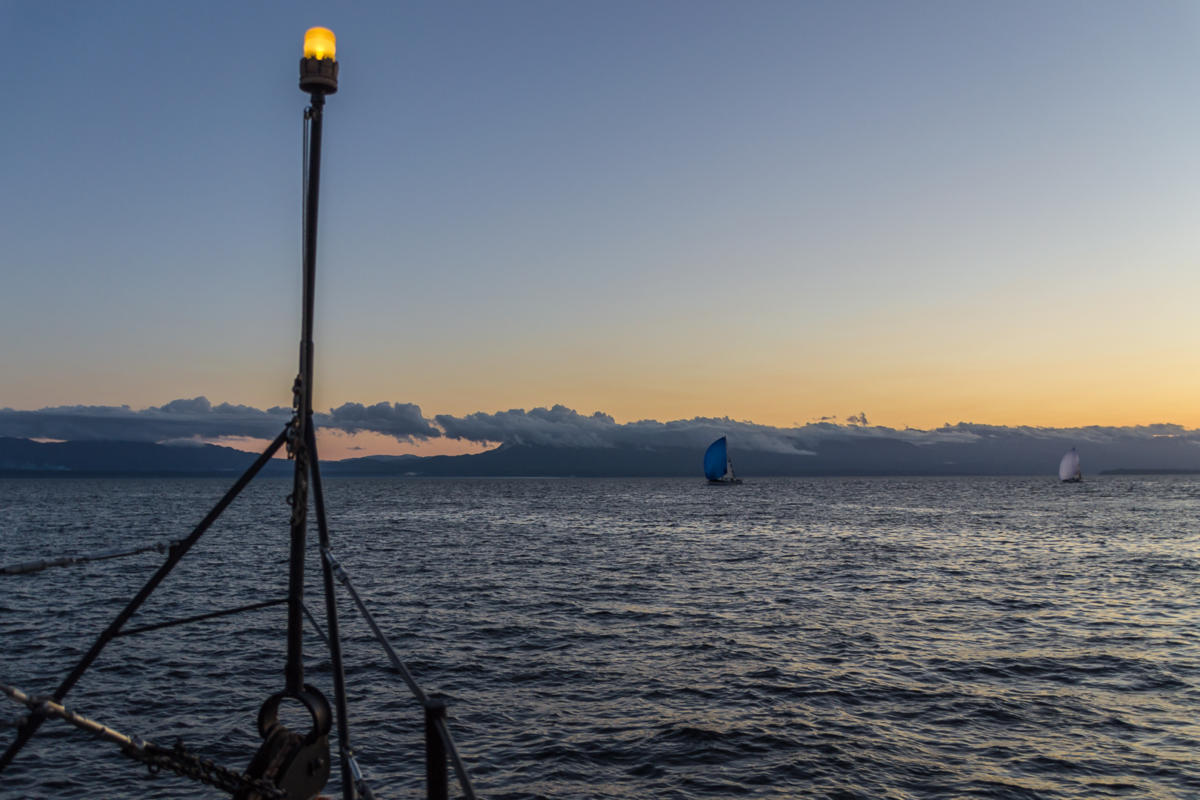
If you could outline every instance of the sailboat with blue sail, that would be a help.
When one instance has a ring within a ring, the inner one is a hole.
[[[704,472],[709,484],[727,485],[743,483],[741,479],[737,478],[733,469],[732,461],[728,455],[726,437],[722,436],[711,444],[706,450],[704,458]]]

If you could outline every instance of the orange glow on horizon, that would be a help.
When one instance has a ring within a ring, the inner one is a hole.
[[[366,432],[353,434],[317,428],[317,445],[320,458],[324,461],[334,461],[376,455],[404,455],[409,454],[418,456],[457,455],[482,452],[494,448],[494,444],[480,445],[469,442],[441,438],[412,443],[398,441],[393,437],[382,434]],[[260,453],[270,444],[269,440],[250,437],[221,437],[204,440],[205,442],[246,452]],[[285,452],[281,449],[276,458],[286,458]]]

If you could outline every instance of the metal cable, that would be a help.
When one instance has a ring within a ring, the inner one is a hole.
[[[352,584],[347,573],[328,548],[321,548],[322,555],[329,563],[333,570],[334,575],[347,590],[355,604],[385,651],[394,668],[398,671],[415,698],[423,707],[428,701],[428,697],[416,682],[413,676],[407,667],[399,658]]]
[[[161,629],[257,610],[282,604],[286,602],[286,597],[247,605],[235,608],[216,611],[174,620],[132,628],[123,629],[114,636],[119,637],[129,636]]]
[[[155,551],[162,553],[179,544],[178,540],[160,542],[128,550],[115,550],[103,551],[94,555],[74,556],[66,556],[50,559],[37,560],[0,567],[0,575],[28,574],[52,567],[65,566],[134,555],[146,552]]]
[[[468,774],[459,754],[457,747],[453,739],[447,723],[444,718],[439,718],[434,722],[442,740],[445,750],[449,757],[463,791],[464,797],[468,800],[476,800],[476,796]]]
[[[307,195],[309,179],[309,155],[310,125],[313,109],[309,105],[304,112],[302,126],[302,185],[301,198],[302,208],[301,219],[302,251],[304,246],[307,223]]]
[[[429,697],[419,686],[405,664],[399,658],[353,586],[347,573],[328,548],[321,547],[322,557],[331,565],[335,576],[347,590],[355,604],[388,656],[393,666],[400,674],[414,696],[424,708],[429,702]],[[468,800],[476,800],[474,789],[444,718],[438,718],[435,723],[448,756],[458,778],[464,797]]]
[[[351,774],[351,778],[355,788],[363,800],[375,800],[373,792],[367,783],[360,767],[352,751],[348,748],[343,748],[341,752],[349,767]]]
[[[329,635],[321,634],[329,653],[331,674],[334,687],[337,731],[341,755],[340,771],[343,788],[343,800],[355,800],[361,792],[357,791],[358,783],[353,780],[351,766],[348,759],[352,757],[350,740],[349,715],[341,637],[337,609],[337,601],[332,570],[328,562],[322,559],[322,581]],[[308,448],[312,457],[310,464],[314,504],[317,520],[319,544],[320,548],[329,548],[330,539],[320,467],[320,463],[314,427],[309,425],[306,432]],[[315,619],[310,615],[313,625],[320,629]]]
[[[319,623],[306,603],[302,605],[303,614],[307,617],[315,631],[327,648],[330,646],[330,639],[326,635]]]

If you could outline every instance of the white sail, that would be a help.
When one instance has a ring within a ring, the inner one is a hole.
[[[1079,455],[1074,447],[1063,456],[1059,466],[1059,477],[1061,481],[1076,480],[1081,477]]]

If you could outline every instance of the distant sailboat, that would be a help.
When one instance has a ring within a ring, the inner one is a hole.
[[[1059,466],[1059,477],[1062,482],[1078,483],[1082,481],[1079,455],[1074,447],[1063,456]]]
[[[710,484],[739,484],[743,481],[736,477],[734,473],[732,462],[727,453],[726,437],[722,436],[711,444],[706,450],[704,458],[704,473]]]

